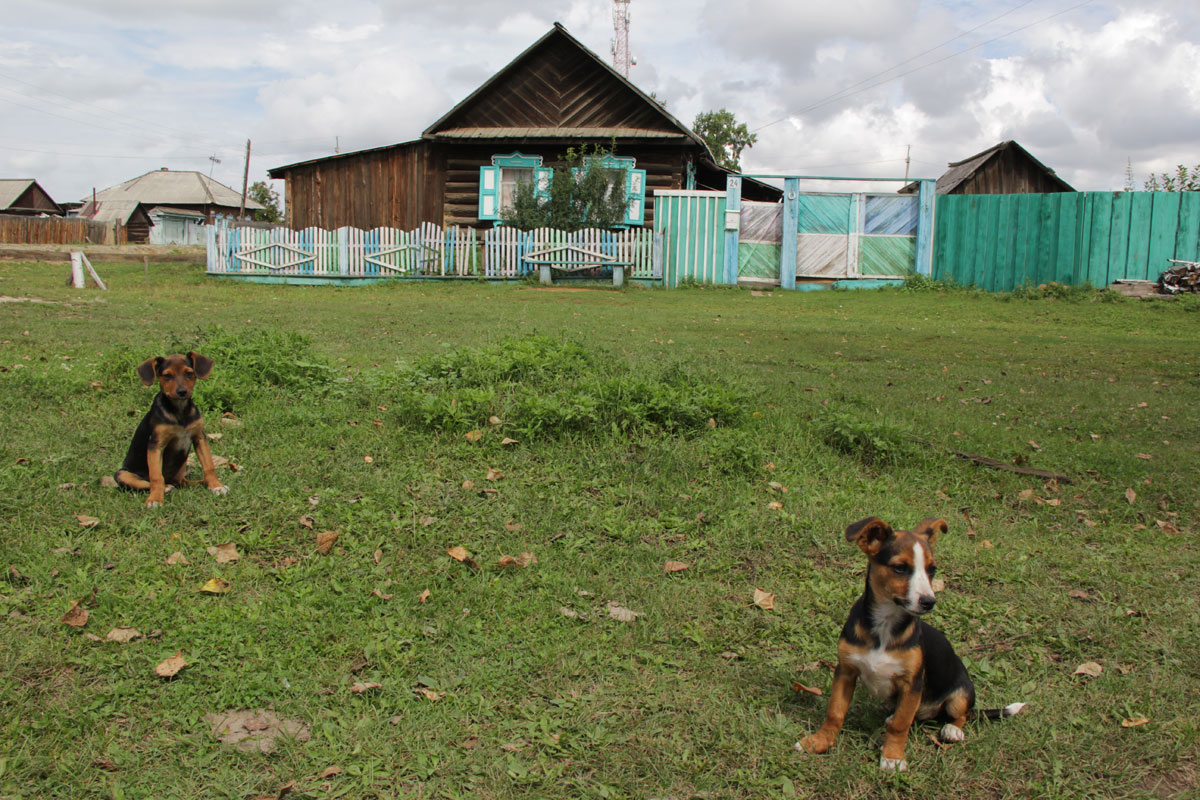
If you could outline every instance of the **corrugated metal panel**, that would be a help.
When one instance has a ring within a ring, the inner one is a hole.
[[[1009,291],[1026,283],[1034,285],[1049,282],[1105,286],[1119,279],[1155,280],[1169,265],[1169,259],[1200,260],[1200,192],[1174,193],[1093,192],[1013,195],[944,195],[937,198],[937,226],[935,234],[934,276],[994,291]]]

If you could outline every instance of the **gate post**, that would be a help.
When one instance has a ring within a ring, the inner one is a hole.
[[[738,281],[738,252],[740,232],[741,190],[741,177],[728,176],[727,185],[724,227],[725,235],[724,270],[723,283],[736,286]]]
[[[935,196],[935,180],[923,179],[919,181],[918,198],[918,217],[915,262],[915,269],[919,274],[932,278],[932,268]]]
[[[797,269],[798,224],[799,218],[799,178],[785,178],[780,265],[780,289],[794,289]]]

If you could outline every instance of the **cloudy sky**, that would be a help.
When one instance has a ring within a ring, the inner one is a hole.
[[[1130,159],[1139,184],[1147,173],[1200,163],[1200,3],[1185,0],[632,0],[631,48],[638,61],[629,77],[645,91],[655,93],[686,124],[700,111],[725,107],[759,133],[759,142],[742,157],[747,172],[903,177],[908,144],[913,176],[936,177],[951,160],[959,160],[1004,139],[1015,138],[1078,189],[1120,189]],[[158,167],[199,170],[240,189],[245,140],[252,139],[251,180],[263,179],[269,166],[412,139],[557,22],[607,60],[612,33],[611,4],[605,0],[157,0],[5,0],[5,23],[0,29],[0,177],[34,177],[59,201],[73,200]]]

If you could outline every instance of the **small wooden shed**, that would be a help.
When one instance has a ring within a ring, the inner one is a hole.
[[[949,169],[936,181],[936,194],[1012,194],[1074,192],[1074,188],[1059,177],[1054,170],[1038,160],[1014,140],[1006,140],[966,159],[948,164]],[[904,186],[899,192],[911,193],[916,191],[917,183],[911,183]]]
[[[552,29],[430,126],[414,141],[305,161],[268,170],[270,177],[285,180],[286,216],[290,228],[389,227],[412,229],[427,221],[444,226],[493,227],[513,185],[522,180],[544,181],[567,148],[584,144],[616,149],[613,167],[626,170],[626,188],[630,201],[626,224],[633,227],[653,223],[653,189],[724,189],[727,172],[717,165],[702,139],[556,23]],[[775,187],[747,180],[743,192],[746,199],[778,200],[782,194]]]
[[[34,179],[0,179],[0,213],[27,216],[62,216],[64,211]]]

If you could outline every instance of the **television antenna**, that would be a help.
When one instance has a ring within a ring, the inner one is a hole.
[[[209,176],[211,179],[213,169],[215,165],[221,163],[221,159],[214,154],[209,156],[208,158],[211,162],[210,167],[210,172]]]

